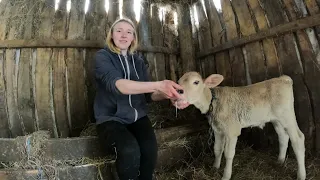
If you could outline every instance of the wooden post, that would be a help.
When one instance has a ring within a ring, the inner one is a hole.
[[[9,116],[7,110],[7,101],[6,96],[7,96],[5,80],[5,73],[4,69],[5,65],[5,58],[6,58],[4,49],[0,49],[0,138],[5,138],[10,137],[9,124]],[[3,14],[4,17],[9,17],[10,7],[10,5],[9,0],[4,0],[0,3],[2,3],[0,7],[0,14]],[[7,29],[7,20],[6,18],[2,18],[1,20],[0,18],[0,40],[3,40],[7,37],[5,37]]]
[[[56,120],[54,115],[53,94],[52,84],[53,80],[52,64],[52,48],[36,48],[36,55],[33,59],[34,68],[35,84],[35,94],[36,114],[38,118],[39,126],[39,130],[49,130],[51,137],[58,137],[57,126]],[[34,30],[36,39],[47,39],[51,38],[52,34],[53,20],[55,10],[54,9],[54,1],[47,2],[41,1],[38,5],[39,10],[35,12],[34,20],[35,24],[34,25],[35,29]]]
[[[55,116],[57,125],[58,133],[58,137],[69,137],[70,129],[68,121],[67,106],[67,86],[66,81],[67,83],[66,74],[66,48],[60,48],[58,49],[53,49],[52,61],[53,75],[53,96]],[[52,38],[57,39],[66,39],[66,30],[68,11],[67,13],[66,4],[67,0],[60,0],[58,9],[54,16],[54,20],[52,34]]]
[[[69,122],[71,125],[71,136],[78,136],[87,123],[89,122],[87,108],[85,81],[84,72],[85,72],[84,65],[84,53],[83,49],[67,48],[67,63],[68,89],[68,94],[70,107],[69,116],[70,117]],[[70,19],[68,33],[67,35],[68,39],[82,39],[85,37],[84,28],[85,23],[84,8],[84,0],[72,0],[72,4],[70,12]]]
[[[180,47],[180,56],[182,63],[182,72],[180,73],[184,74],[186,72],[196,70],[196,65],[195,54],[194,49],[192,45],[192,28],[190,19],[190,8],[189,4],[185,3],[181,4],[177,4],[178,19],[178,28]]]

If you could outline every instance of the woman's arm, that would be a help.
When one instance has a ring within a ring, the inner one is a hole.
[[[179,99],[180,95],[178,94],[176,89],[182,89],[182,87],[174,82],[169,80],[158,81],[152,82],[145,82],[135,81],[123,79],[118,79],[115,84],[118,90],[123,94],[137,94],[148,93],[152,93],[151,97],[153,101],[161,100],[166,98],[173,99]]]

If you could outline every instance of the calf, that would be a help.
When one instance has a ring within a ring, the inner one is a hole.
[[[297,124],[294,108],[293,83],[292,79],[288,76],[284,75],[280,77],[271,79],[251,85],[240,87],[217,87],[223,80],[223,76],[218,74],[213,74],[203,80],[199,73],[195,72],[187,72],[180,78],[178,82],[185,90],[180,93],[182,98],[200,110],[202,114],[206,114],[210,125],[214,131],[215,139],[214,147],[215,159],[214,166],[219,169],[223,150],[225,155],[226,163],[222,180],[230,180],[232,172],[232,164],[235,153],[236,144],[242,128],[253,127],[257,126],[261,128],[268,122],[272,123],[279,137],[279,152],[278,161],[283,163],[285,159],[289,138],[291,139],[292,145],[298,164],[297,179],[302,180],[306,179],[305,162],[305,154],[304,135],[300,130]]]

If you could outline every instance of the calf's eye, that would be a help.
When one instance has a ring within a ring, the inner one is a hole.
[[[192,84],[198,85],[199,83],[199,81],[196,81]]]

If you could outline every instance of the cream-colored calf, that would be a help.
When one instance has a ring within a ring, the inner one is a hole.
[[[300,130],[297,124],[294,108],[293,83],[292,79],[286,75],[243,87],[217,87],[223,80],[223,76],[214,73],[204,80],[203,80],[199,73],[195,72],[188,72],[181,77],[178,82],[185,90],[180,93],[185,100],[194,105],[204,114],[207,114],[209,122],[214,131],[215,139],[214,149],[215,155],[215,167],[219,169],[223,150],[226,160],[226,164],[222,180],[230,180],[232,173],[232,164],[235,153],[236,144],[242,128],[258,126],[262,128],[268,122],[272,123],[279,137],[279,154],[278,159],[282,164],[285,159],[289,138],[291,140],[293,149],[295,153],[298,165],[297,179],[302,180],[306,179],[305,162],[305,154],[304,135]]]

